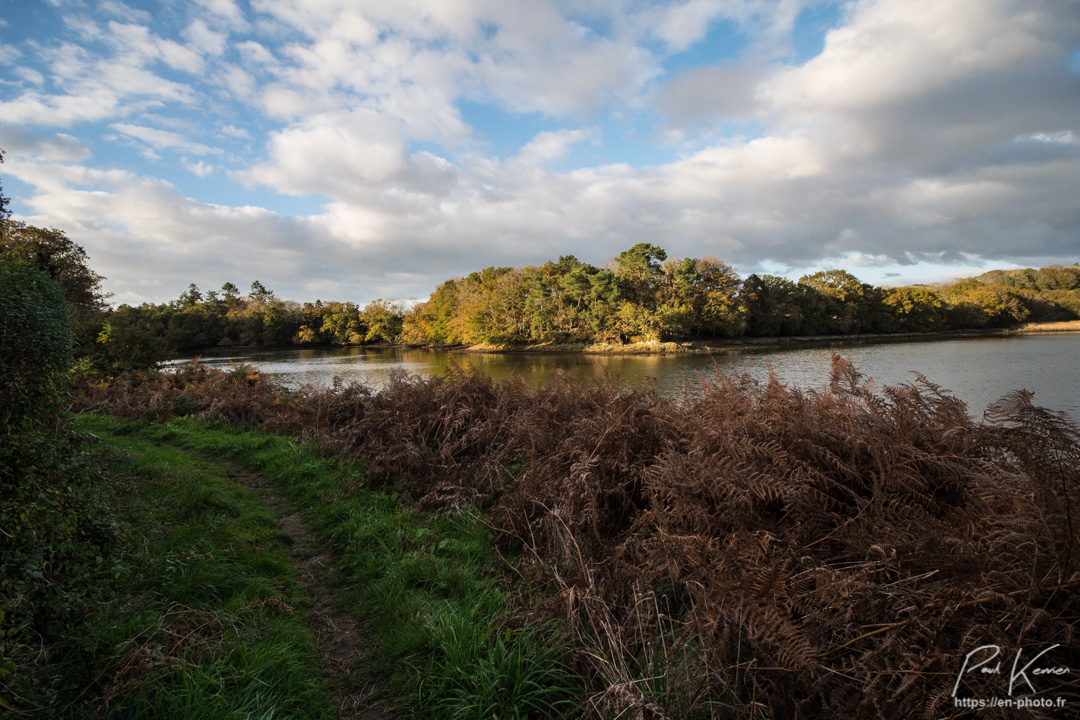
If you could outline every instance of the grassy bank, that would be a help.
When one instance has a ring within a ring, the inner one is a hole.
[[[1061,332],[1080,332],[1080,319],[1074,321],[1054,322],[1032,323],[1027,323],[1012,332],[1023,334],[1056,333]]]
[[[356,466],[327,461],[312,448],[293,439],[185,419],[155,424],[90,414],[79,416],[80,427],[100,438],[98,448],[115,480],[108,501],[118,503],[125,530],[112,593],[117,601],[94,618],[93,652],[79,656],[86,667],[107,668],[102,678],[70,678],[69,682],[88,683],[84,696],[107,704],[110,716],[183,717],[182,707],[201,717],[334,717],[331,683],[320,668],[308,629],[310,601],[289,560],[290,538],[278,529],[277,516],[296,513],[331,559],[323,587],[331,587],[335,606],[367,627],[349,658],[350,672],[337,682],[339,694],[360,695],[363,706],[394,704],[402,712],[427,717],[525,717],[531,712],[550,714],[572,704],[575,682],[564,662],[567,653],[552,624],[503,626],[510,602],[495,572],[491,533],[469,506],[440,514],[400,505],[393,491],[370,491],[364,472]],[[213,637],[192,636],[199,653],[168,645],[159,673],[113,679],[112,667],[132,666],[132,655],[180,633],[173,625],[182,621]],[[373,680],[382,680],[376,693],[367,692]],[[243,696],[249,686],[259,702]],[[215,704],[204,699],[216,690]]]

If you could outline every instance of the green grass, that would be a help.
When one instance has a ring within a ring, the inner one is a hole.
[[[251,493],[228,481],[226,476],[257,472],[293,509],[299,509],[340,570],[336,582],[341,606],[368,626],[371,641],[361,661],[364,673],[383,679],[383,690],[405,714],[437,718],[556,716],[572,707],[582,681],[565,668],[566,646],[553,628],[501,629],[507,605],[506,591],[494,569],[493,541],[478,512],[467,510],[452,514],[427,513],[401,503],[395,494],[369,490],[361,468],[324,459],[314,448],[293,439],[181,418],[162,425],[83,415],[80,426],[160,473],[214,473],[219,482],[185,486],[167,498],[131,499],[136,506],[153,509],[148,527],[163,527],[175,516],[175,529],[156,541],[162,544],[153,555],[156,575],[169,574],[175,584],[173,601],[187,603],[213,595],[224,607],[240,610],[251,600],[294,590],[286,559],[246,549],[276,545],[273,517],[246,505]],[[288,588],[245,586],[229,565],[242,559],[249,566],[258,565],[275,577],[290,577]],[[207,538],[184,524],[214,523],[216,535]],[[229,554],[218,559],[219,548],[230,548]],[[212,552],[213,560],[198,559]]]
[[[320,670],[314,642],[304,623],[304,596],[291,564],[287,539],[277,528],[276,518],[254,493],[232,482],[220,464],[167,447],[101,415],[79,417],[79,428],[96,436],[91,449],[103,466],[106,479],[99,501],[110,508],[118,534],[107,575],[97,579],[87,617],[55,662],[55,705],[47,710],[50,717],[157,718],[327,718],[333,716],[329,683]]]

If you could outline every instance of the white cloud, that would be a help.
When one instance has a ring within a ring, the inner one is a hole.
[[[211,29],[203,19],[197,19],[192,21],[182,33],[184,37],[202,53],[208,55],[219,56],[224,53],[228,39],[228,33]]]
[[[144,10],[134,8],[118,0],[102,0],[98,6],[100,10],[108,14],[126,21],[133,22],[149,23],[153,20],[152,15]]]
[[[720,0],[687,0],[674,5],[649,8],[641,13],[639,21],[648,33],[665,43],[669,51],[675,53],[683,51],[704,38],[712,23],[720,18],[745,19],[752,10],[751,6],[745,3]]]
[[[1032,134],[1024,138],[1042,143],[1063,144],[1070,145],[1080,143],[1080,138],[1070,130],[1058,131],[1060,132],[1047,133],[1041,132]]]
[[[227,124],[219,128],[219,132],[221,136],[239,139],[250,139],[250,133],[246,130],[242,128],[239,128],[231,124]]]
[[[565,156],[570,150],[571,146],[589,139],[591,132],[584,130],[562,130],[560,131],[545,131],[540,133],[519,150],[514,159],[528,165],[534,165]]]
[[[0,45],[0,64],[13,64],[23,55],[14,45]]]
[[[680,125],[695,125],[708,122],[743,121],[752,119],[762,111],[755,97],[757,86],[767,74],[762,66],[752,65],[728,67],[706,66],[691,69],[679,74],[658,91],[654,104],[657,110],[665,115],[669,123]]]
[[[110,127],[128,137],[136,139],[156,149],[176,149],[200,155],[221,153],[220,150],[192,141],[177,133],[153,128],[125,123],[114,123]]]
[[[26,67],[18,67],[14,69],[16,75],[25,81],[34,85],[42,85],[45,81],[45,76],[35,69]]]
[[[29,222],[62,228],[85,247],[96,270],[106,276],[105,290],[123,293],[134,302],[146,299],[161,301],[170,299],[191,282],[214,288],[229,280],[243,285],[258,277],[286,297],[297,297],[300,282],[289,275],[294,271],[311,277],[330,249],[317,236],[310,222],[282,217],[263,209],[248,207],[231,208],[198,203],[180,196],[170,185],[115,173],[108,181],[108,189],[78,190],[65,184],[78,178],[91,179],[92,171],[69,168],[60,172],[65,182],[42,187],[31,203],[35,213],[22,216]],[[146,278],[146,267],[153,267],[158,287],[141,287],[137,279]],[[19,178],[29,179],[55,173],[59,168],[42,166]],[[327,269],[326,274],[347,275],[346,270]],[[213,269],[206,266],[207,256],[216,259]]]
[[[9,155],[9,160],[16,157],[54,161],[73,161],[86,159],[91,155],[86,145],[73,136],[62,133],[50,135],[35,132],[13,125],[0,123],[0,145]]]
[[[1014,74],[1032,68],[1039,69],[1062,53],[1057,41],[1063,34],[1076,33],[1080,17],[1064,18],[1054,11],[1057,3],[1026,0],[902,0],[878,0],[852,4],[847,24],[828,33],[823,52],[802,66],[783,72],[762,90],[775,105],[797,112],[855,109],[900,103],[975,76],[996,73]]]
[[[257,89],[257,82],[252,76],[239,67],[233,65],[225,64],[222,70],[221,83],[231,95],[240,100],[247,101],[254,97]]]
[[[199,73],[203,67],[202,58],[190,49],[171,40],[161,38],[151,33],[147,26],[110,21],[107,26],[108,32],[106,38],[111,45],[118,50],[119,55],[127,58],[129,63],[149,64],[156,60],[161,60],[174,69],[190,73]]]
[[[157,49],[162,60],[173,69],[193,74],[201,72],[205,65],[201,56],[187,47],[170,40],[158,40]]]
[[[452,104],[454,90],[469,96],[491,100],[519,112],[538,111],[557,116],[583,116],[612,99],[634,94],[656,74],[649,54],[633,46],[632,39],[613,39],[582,32],[581,26],[560,16],[554,3],[518,0],[503,2],[422,3],[415,0],[396,3],[371,3],[359,10],[356,3],[323,0],[319,2],[256,2],[256,9],[307,35],[308,42],[290,44],[279,56],[289,64],[278,75],[278,86],[266,97],[267,108],[281,117],[294,117],[294,99],[328,93],[343,87],[367,95],[393,96],[408,88],[422,87],[434,98],[436,88],[445,88],[443,102]]]
[[[234,0],[195,0],[196,4],[204,8],[216,16],[214,22],[224,22],[230,27],[240,29],[246,27],[246,22],[243,11],[240,9]]]
[[[297,195],[320,194],[335,198],[355,198],[365,195],[380,184],[394,179],[405,167],[405,149],[399,129],[393,122],[369,110],[360,110],[350,113],[312,115],[300,124],[272,134],[268,148],[271,161],[235,175],[240,179],[270,187],[282,193]]]
[[[193,163],[186,158],[181,158],[181,163],[183,167],[200,178],[204,178],[208,177],[216,171],[217,167],[214,165],[205,163],[202,159]]]
[[[145,27],[109,22],[109,42],[117,53],[110,55],[94,55],[84,48],[68,43],[40,49],[40,53],[47,66],[49,80],[60,92],[50,93],[42,89],[27,89],[20,94],[0,103],[0,116],[7,122],[56,127],[69,127],[77,123],[98,121],[127,116],[136,111],[170,102],[185,104],[195,99],[190,86],[162,78],[146,66],[168,55],[183,66],[184,53],[171,54],[176,48],[151,36]]]
[[[477,69],[483,79],[485,89],[515,112],[538,112],[559,117],[571,116],[585,117],[608,102],[631,99],[657,74],[647,53],[637,48],[601,40],[581,46],[569,38],[553,39],[550,45],[528,54],[517,51],[513,41],[507,41],[500,52],[483,57]]]
[[[249,64],[268,69],[274,69],[278,67],[278,63],[276,57],[263,45],[253,40],[247,40],[236,45],[236,48]]]
[[[26,91],[13,100],[0,102],[0,115],[10,122],[42,126],[50,126],[68,127],[77,122],[102,120],[120,115],[117,95],[104,88],[99,87],[85,90],[76,96],[55,96],[33,91]]]

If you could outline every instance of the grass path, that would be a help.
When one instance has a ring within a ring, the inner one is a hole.
[[[476,512],[430,513],[399,502],[395,493],[371,488],[361,468],[325,460],[313,448],[290,438],[182,419],[156,424],[90,414],[78,416],[79,427],[99,439],[96,449],[113,481],[112,498],[124,525],[116,582],[106,591],[117,600],[93,618],[100,631],[83,665],[105,669],[95,678],[73,679],[89,690],[77,705],[105,718],[326,718],[386,720],[399,716],[457,719],[555,717],[574,707],[582,684],[564,664],[568,652],[554,627],[503,626],[508,600],[495,560],[491,533]],[[185,644],[173,648],[157,629],[149,634],[167,652],[152,672],[112,679],[133,645],[146,646],[140,631],[150,625],[172,632],[168,614],[178,607],[197,614],[172,634],[186,634],[192,622],[208,620],[193,632],[213,629],[192,655]],[[242,658],[261,652],[269,673],[254,678]]]
[[[229,469],[231,479],[256,493],[278,519],[278,526],[291,542],[290,552],[298,577],[310,602],[307,624],[318,650],[322,670],[332,681],[338,720],[391,720],[395,717],[387,700],[378,696],[379,680],[365,676],[357,667],[363,657],[362,649],[370,640],[370,635],[356,618],[341,610],[342,600],[334,584],[340,573],[329,553],[320,547],[316,534],[305,521],[301,512],[273,490],[272,483],[260,475],[239,469],[232,462],[222,462]]]
[[[231,543],[242,536],[256,553],[250,564],[273,568],[266,579],[269,584],[291,588],[287,598],[278,593],[249,601],[250,605],[273,608],[291,616],[298,608],[316,654],[299,654],[307,666],[299,669],[297,680],[302,682],[305,675],[322,700],[303,708],[291,708],[297,717],[326,716],[344,720],[389,720],[394,717],[386,698],[378,696],[378,684],[362,666],[365,644],[371,641],[358,619],[341,609],[340,572],[297,507],[274,489],[272,481],[234,462],[178,443],[178,437],[161,427],[128,423],[101,416],[83,416],[81,426],[104,443],[100,451],[119,485],[117,492],[132,499],[124,514],[134,521],[142,499],[151,499],[165,507],[182,507],[179,513],[155,514],[156,526],[133,527],[131,537],[157,533],[165,543],[193,546],[179,551],[181,557],[204,558],[234,554]],[[133,688],[132,678],[146,684],[135,664],[145,659],[146,652],[128,652],[106,664],[103,698],[107,706]],[[218,624],[213,610],[196,611],[173,603],[158,620],[170,635],[174,619],[192,613],[205,622],[173,649],[179,658],[199,633]],[[170,579],[174,572],[157,579],[154,591],[165,596],[176,589]],[[202,579],[196,589],[209,597],[223,594],[219,584]],[[284,709],[277,699],[268,695],[268,714]],[[216,535],[211,526],[231,526],[234,534]],[[135,636],[120,647],[144,647]],[[245,716],[260,717],[264,714],[249,707],[244,710]],[[118,671],[133,675],[118,683]],[[162,679],[151,678],[151,684],[165,684]]]
[[[226,466],[140,434],[133,425],[97,416],[80,418],[80,428],[98,438],[92,449],[104,471],[100,502],[109,507],[116,537],[106,574],[99,578],[83,632],[72,638],[58,665],[57,688],[81,687],[72,700],[58,703],[51,716],[122,718],[291,718],[321,720],[335,717],[330,680],[320,667],[316,644],[306,626],[309,597],[290,558],[290,540],[279,528],[275,516],[255,493],[233,481]]]

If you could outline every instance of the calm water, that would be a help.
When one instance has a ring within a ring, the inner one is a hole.
[[[978,416],[987,405],[1010,390],[1022,388],[1035,392],[1034,403],[1065,412],[1080,420],[1080,378],[1076,369],[1080,352],[1080,334],[1067,334],[886,343],[843,342],[824,347],[784,349],[709,356],[627,356],[512,354],[472,354],[422,350],[350,348],[236,352],[226,355],[203,355],[203,364],[227,367],[232,363],[248,363],[290,387],[331,383],[335,377],[382,387],[394,369],[427,376],[443,373],[451,366],[478,367],[496,379],[518,373],[530,381],[543,381],[559,370],[583,380],[610,375],[627,388],[655,387],[662,395],[681,396],[694,391],[698,378],[718,370],[724,373],[746,373],[765,381],[770,366],[783,381],[800,387],[822,389],[828,381],[832,352],[840,353],[880,384],[896,384],[914,381],[916,371],[968,403],[969,412]]]

